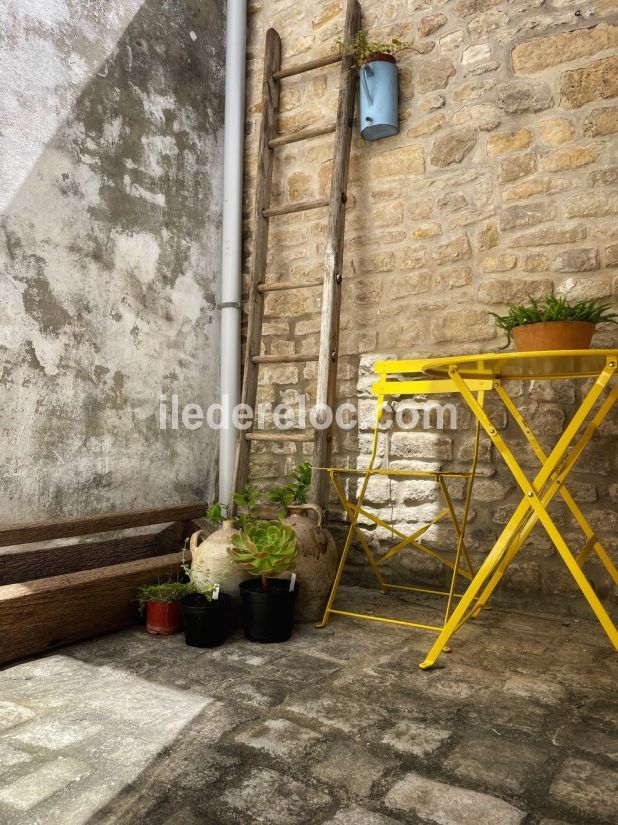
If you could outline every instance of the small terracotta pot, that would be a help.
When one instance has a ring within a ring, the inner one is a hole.
[[[595,323],[583,321],[548,321],[514,327],[512,331],[512,336],[517,352],[589,349],[595,328]]]
[[[167,603],[152,601],[148,601],[146,605],[146,627],[148,632],[154,635],[172,635],[178,633],[182,628],[182,611],[179,602]]]
[[[378,61],[389,62],[395,64],[397,63],[395,56],[390,54],[384,53],[377,53],[372,55],[363,62],[368,63]]]

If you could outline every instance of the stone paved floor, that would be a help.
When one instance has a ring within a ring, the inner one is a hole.
[[[441,668],[422,673],[416,666],[433,637],[425,632],[336,618],[325,631],[301,626],[288,644],[267,646],[251,644],[237,634],[222,648],[207,652],[186,647],[182,637],[152,638],[140,627],[74,646],[0,671],[0,822],[4,825],[183,825],[240,823],[358,825],[433,823],[447,825],[590,825],[615,823],[618,806],[618,663],[598,625],[575,618],[554,621],[495,610],[463,628]],[[435,618],[435,608],[391,594],[347,588],[342,598],[357,609],[380,610],[388,599],[391,616]]]

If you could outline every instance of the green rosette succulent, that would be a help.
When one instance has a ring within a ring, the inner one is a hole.
[[[261,577],[264,589],[268,589],[267,579],[293,569],[297,553],[297,539],[293,529],[279,521],[270,521],[260,520],[247,525],[238,533],[232,537],[232,546],[228,548],[229,555],[235,562],[251,576]]]

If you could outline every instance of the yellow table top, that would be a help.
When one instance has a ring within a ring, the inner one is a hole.
[[[618,349],[592,349],[585,350],[551,351],[516,353],[492,353],[435,358],[424,360],[418,359],[417,363],[421,372],[428,376],[444,378],[448,376],[448,368],[455,365],[463,378],[495,378],[519,380],[529,380],[536,379],[553,380],[569,378],[597,378],[609,359],[614,361],[618,360]]]

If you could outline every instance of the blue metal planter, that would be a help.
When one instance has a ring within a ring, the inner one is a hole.
[[[361,136],[365,139],[371,141],[398,134],[399,130],[398,111],[398,73],[395,59],[392,55],[375,55],[372,60],[364,64],[359,70],[360,88],[360,120]]]

